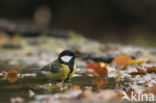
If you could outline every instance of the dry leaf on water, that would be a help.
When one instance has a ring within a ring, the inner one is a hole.
[[[93,63],[89,63],[86,67],[88,75],[89,74],[90,74],[94,76],[99,75],[95,72],[94,68],[96,68],[97,64],[95,62],[91,62]]]
[[[10,69],[8,72],[8,80],[10,83],[14,83],[17,79],[17,73],[14,69]]]
[[[119,56],[115,58],[114,58],[112,62],[112,63],[121,64],[119,65],[124,65],[124,66],[128,64],[132,61],[133,61],[131,57],[127,56]]]
[[[142,75],[146,74],[146,71],[143,69],[138,69],[138,71],[136,72],[132,72],[129,74],[134,75]]]
[[[140,61],[134,60],[132,62],[131,60],[128,64],[132,65],[135,64],[140,64],[144,63],[144,61]]]
[[[91,62],[93,63],[89,63],[86,67],[88,75],[89,74],[93,75],[94,76],[103,75],[107,75],[108,74],[107,65],[107,64],[103,62],[99,62],[95,63],[97,62]]]
[[[152,67],[147,69],[147,73],[152,73],[152,72],[156,73],[156,67]]]

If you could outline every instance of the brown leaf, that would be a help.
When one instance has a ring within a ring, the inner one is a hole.
[[[142,75],[146,74],[146,71],[143,69],[138,69],[138,71],[136,72],[132,72],[129,74],[134,75]]]
[[[98,75],[107,75],[108,74],[107,65],[107,64],[103,62],[99,62],[98,64],[97,62],[97,68],[95,68],[95,72],[96,71]]]
[[[152,93],[156,95],[156,84],[152,84],[154,85],[148,89],[147,89],[144,91],[142,92],[144,93],[148,94],[146,93]]]
[[[103,62],[99,62],[95,63],[97,62],[93,62],[91,63],[86,66],[87,72],[89,74],[93,75],[94,76],[103,75],[107,75],[108,74],[107,65],[107,64]]]
[[[14,83],[17,79],[17,73],[14,69],[10,69],[8,72],[8,80],[10,83]]]
[[[26,53],[27,56],[31,56],[35,55],[31,52]]]
[[[152,72],[156,73],[156,67],[152,67],[147,69],[147,73],[151,73]]]

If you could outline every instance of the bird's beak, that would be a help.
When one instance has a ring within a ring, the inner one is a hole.
[[[74,56],[76,57],[80,57],[80,54],[75,54]]]

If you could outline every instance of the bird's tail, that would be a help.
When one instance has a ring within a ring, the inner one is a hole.
[[[41,71],[41,68],[32,68],[30,69],[28,70],[30,71]]]

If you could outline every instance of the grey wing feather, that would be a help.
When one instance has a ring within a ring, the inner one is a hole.
[[[57,65],[49,64],[50,65],[45,66],[40,70],[42,71],[46,71],[57,72],[61,67],[61,65]]]

